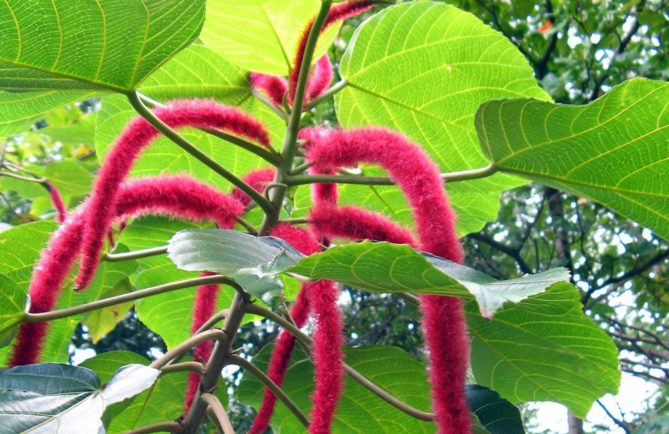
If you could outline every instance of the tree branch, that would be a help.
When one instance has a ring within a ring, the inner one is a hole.
[[[204,393],[200,395],[200,399],[207,405],[207,411],[211,413],[210,418],[214,423],[219,431],[224,434],[235,434],[232,424],[224,408],[221,403],[215,395],[208,393]]]
[[[479,233],[473,233],[466,236],[469,238],[482,242],[503,253],[515,260],[519,267],[521,271],[526,274],[531,274],[534,272],[531,268],[524,259],[523,259],[518,250],[507,246],[501,243],[486,235]]]
[[[209,340],[216,340],[220,341],[226,337],[225,333],[219,329],[215,329],[211,330],[208,330],[190,337],[189,338],[173,348],[151,363],[150,367],[157,369],[160,369],[174,359],[182,355],[200,343]]]

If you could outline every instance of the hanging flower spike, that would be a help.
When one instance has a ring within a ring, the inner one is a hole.
[[[42,185],[46,188],[49,193],[52,204],[57,213],[55,218],[55,222],[62,223],[66,220],[67,216],[67,209],[64,203],[61,195],[58,189],[54,185],[49,182],[44,182]]]
[[[317,62],[314,67],[313,72],[309,78],[306,89],[305,97],[306,101],[313,100],[325,92],[333,79],[333,66],[329,57],[328,54],[324,54]]]
[[[191,333],[194,333],[215,313],[217,297],[220,290],[220,285],[216,284],[210,285],[202,285],[197,288],[195,298],[192,318]],[[188,376],[186,393],[184,403],[184,414],[188,414],[200,382],[200,375],[194,372],[190,372]],[[193,354],[193,359],[204,364],[207,362],[213,350],[213,345],[211,341],[205,341],[194,347]],[[200,276],[206,276],[213,275],[213,273],[203,272]]]
[[[380,164],[404,193],[412,209],[422,249],[455,262],[461,262],[464,256],[455,231],[455,216],[448,202],[438,170],[423,150],[397,133],[378,128],[368,128],[345,131],[332,130],[328,133],[311,134],[307,147],[307,160],[322,170],[335,170],[340,167],[349,167],[361,163]],[[433,405],[440,434],[459,434],[471,432],[471,423],[464,388],[469,358],[469,345],[462,303],[457,297],[421,296],[421,304],[426,341],[431,360],[430,375],[433,392]]]
[[[311,422],[309,428],[311,434],[329,433],[339,397],[343,388],[343,357],[341,349],[342,341],[341,331],[343,323],[337,304],[337,290],[330,280],[304,284],[291,311],[292,316],[298,327],[302,327],[306,322],[308,310],[312,309],[315,323],[314,344],[315,389],[312,396]],[[269,362],[268,375],[278,386],[282,384],[296,338],[289,333],[283,330],[278,338]],[[309,255],[320,251],[320,247],[314,238],[305,230],[281,223],[273,228],[270,235],[282,238],[303,254]],[[274,409],[276,398],[270,390],[265,388],[262,404],[248,434],[261,434],[267,429]]]
[[[265,191],[265,186],[273,181],[276,173],[275,169],[271,168],[261,168],[248,172],[242,179],[243,181],[257,191],[261,193]],[[247,208],[252,199],[237,187],[235,187],[232,192],[232,196],[240,202]]]
[[[355,240],[363,240],[384,241],[397,244],[406,244],[416,247],[417,243],[409,230],[396,224],[383,215],[352,206],[335,207],[318,205],[311,210],[309,219],[312,229],[328,238],[345,238]]]
[[[370,9],[374,6],[374,2],[369,0],[356,0],[334,5],[330,10],[321,30],[321,33],[331,25],[338,22],[360,14]],[[314,22],[312,19],[303,31],[299,40],[293,68],[289,77],[289,102],[294,100],[296,86],[299,76],[299,70],[303,59],[308,37]]]
[[[288,90],[288,84],[286,79],[282,77],[264,74],[255,72],[250,72],[249,77],[252,87],[257,90],[263,91],[274,104],[279,107],[283,106],[284,98]]]
[[[338,195],[337,184],[333,183],[314,183],[311,187],[312,202],[316,205],[325,204],[336,205],[338,201]],[[321,138],[329,137],[331,130],[327,128],[319,127],[313,127],[300,130],[297,137],[308,145],[313,142],[321,140]],[[327,169],[317,166],[313,166],[308,169],[308,173],[316,175],[331,175],[336,174],[336,170]]]
[[[195,221],[212,220],[224,225],[231,225],[237,215],[241,214],[244,206],[233,198],[207,185],[184,176],[146,178],[120,184],[118,198],[113,215],[120,220],[130,216],[149,214],[159,214],[177,218],[185,218]],[[77,209],[53,235],[47,247],[43,250],[40,258],[33,270],[29,291],[31,301],[30,312],[35,313],[47,312],[52,309],[73,266],[82,241],[82,232],[85,216],[89,211],[90,199]],[[38,323],[24,323],[20,326],[10,359],[9,366],[38,363],[48,325],[45,321]]]
[[[100,234],[105,233],[111,224],[118,186],[127,175],[143,149],[147,146],[159,135],[158,131],[143,118],[137,117],[129,123],[105,159],[102,165],[90,199],[90,204],[84,225],[84,234],[82,250],[82,263],[74,285],[78,290],[87,287],[97,267],[103,242]],[[212,101],[198,100],[188,100],[186,101],[175,101],[163,107],[156,108],[154,114],[172,128],[185,127],[194,127],[224,130],[257,142],[269,148],[270,144],[269,136],[264,126],[252,117],[237,109],[221,105]]]

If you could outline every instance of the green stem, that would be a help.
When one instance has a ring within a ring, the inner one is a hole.
[[[153,126],[164,135],[184,150],[195,157],[219,175],[226,179],[241,190],[250,197],[267,213],[274,212],[274,207],[259,193],[255,189],[244,182],[219,164],[167,125],[145,106],[140,97],[136,92],[128,93],[128,99],[135,110]]]
[[[167,421],[148,425],[134,430],[129,431],[125,434],[139,434],[162,433],[166,432],[173,433],[184,433],[184,427],[180,423],[172,421]]]
[[[157,369],[161,369],[165,366],[172,360],[179,357],[190,350],[192,348],[203,342],[211,340],[219,341],[225,339],[226,337],[225,333],[219,329],[210,329],[192,336],[183,342],[168,351],[160,357],[151,363],[150,367]]]
[[[307,39],[301,64],[294,66],[300,68],[293,101],[293,105],[288,122],[282,148],[282,164],[277,171],[274,182],[278,184],[285,184],[284,180],[289,176],[297,150],[297,140],[303,108],[304,97],[309,71],[317,41],[330,9],[332,0],[323,0],[319,11],[312,26]],[[286,189],[275,189],[270,192],[270,199],[274,209],[266,213],[259,234],[265,235],[278,220],[285,196]]]
[[[322,102],[340,91],[346,87],[347,83],[344,79],[336,83],[323,93],[317,97],[308,102],[305,106],[309,109],[316,106]]]
[[[252,363],[242,357],[235,355],[228,356],[229,363],[239,366],[254,376],[266,386],[276,397],[280,399],[305,427],[309,427],[309,421],[299,408],[281,388],[261,370]]]
[[[208,393],[203,393],[199,399],[207,405],[207,411],[211,420],[215,424],[218,431],[223,434],[235,434],[234,429],[227,413],[221,403],[215,395]]]
[[[393,185],[395,184],[390,177],[379,177],[356,175],[297,175],[288,177],[284,181],[287,185],[292,186],[307,184],[320,183],[354,184],[365,185]],[[497,168],[494,165],[490,164],[481,168],[453,172],[443,173],[440,175],[444,182],[455,182],[483,178],[490,176],[496,172]]]
[[[177,372],[181,372],[185,371],[198,373],[198,375],[202,375],[205,370],[204,364],[194,361],[189,361],[185,362],[171,364],[167,364],[160,368],[162,374]]]
[[[29,182],[38,183],[42,184],[46,182],[46,179],[42,178],[37,178],[27,177],[8,172],[0,172],[0,176],[3,176],[13,178],[24,181]]]
[[[253,96],[259,100],[275,112],[284,122],[288,122],[288,117],[287,113],[279,108],[271,101],[264,95],[254,89],[252,91]]]
[[[129,260],[142,258],[159,255],[167,253],[168,246],[158,246],[134,251],[119,253],[107,253],[102,259],[108,262],[116,262]]]
[[[203,285],[220,284],[228,285],[234,288],[237,292],[242,291],[236,282],[226,276],[214,275],[188,279],[147,288],[129,293],[94,301],[92,302],[59,310],[41,313],[25,313],[23,320],[26,322],[44,322],[67,317],[139,299],[154,295],[176,290]]]
[[[214,136],[222,139],[242,148],[259,156],[274,166],[279,166],[281,163],[281,156],[275,151],[270,151],[263,147],[245,140],[241,138],[216,129],[198,128],[200,130]],[[152,107],[162,106],[163,104],[143,94],[138,94],[139,97],[145,105]]]

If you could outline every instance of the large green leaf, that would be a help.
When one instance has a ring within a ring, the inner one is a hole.
[[[524,434],[524,430],[521,416],[519,410],[514,405],[503,399],[494,391],[478,385],[466,385],[467,401],[470,409],[477,417],[477,418],[486,431],[492,434]]]
[[[40,432],[51,433],[104,432],[100,418],[106,406],[120,402],[137,394],[150,387],[159,376],[160,370],[140,365],[130,365],[120,368],[111,378],[104,387],[100,388],[101,382],[94,372],[89,369],[49,363],[50,364],[20,366],[0,372],[0,413],[3,418],[2,433]]]
[[[444,172],[484,167],[487,162],[478,145],[473,117],[479,105],[491,99],[521,97],[548,99],[535,80],[527,61],[505,37],[482,23],[473,15],[442,3],[430,2],[413,2],[388,8],[367,21],[357,29],[342,60],[340,73],[349,85],[335,97],[337,116],[344,127],[375,125],[384,126],[401,132],[423,147]],[[459,216],[458,230],[460,234],[478,230],[487,222],[496,219],[500,192],[522,184],[522,179],[498,174],[490,178],[447,185],[453,204]],[[382,187],[346,186],[341,189],[341,203],[354,203],[385,212],[407,225],[412,221],[400,194],[393,187]]]
[[[414,407],[426,411],[430,411],[430,390],[424,365],[399,348],[386,346],[368,346],[356,348],[347,348],[345,352],[346,362],[379,386]],[[332,428],[332,433],[435,433],[435,428],[432,423],[418,420],[394,408],[349,377],[346,377],[344,391],[339,403]],[[313,363],[297,348],[294,353],[282,387],[303,412],[307,415],[311,404],[310,396],[313,389]],[[303,433],[307,431],[287,408],[279,401],[271,421],[272,430],[277,433]],[[244,403],[258,408],[262,398],[263,384],[246,372],[238,391],[238,397]],[[266,346],[252,361],[266,371],[271,346]]]
[[[286,271],[306,276],[315,279],[328,279],[368,291],[386,293],[400,292],[445,295],[460,297],[469,299],[475,297],[481,312],[487,317],[491,316],[506,302],[518,302],[532,295],[542,292],[557,282],[570,279],[568,271],[562,268],[557,268],[544,272],[504,281],[499,281],[485,274],[465,266],[432,256],[420,254],[409,246],[365,241],[363,242],[331,247],[327,251],[304,258],[300,263]]]
[[[242,2],[235,0],[217,0],[208,2],[206,19],[201,38],[206,45],[232,62],[248,70],[278,75],[287,75],[294,61],[297,45],[303,30],[311,19],[316,16],[321,3],[317,0],[246,0]],[[339,26],[331,26],[321,37],[314,58],[316,59],[325,52],[333,40]]]
[[[6,345],[10,342],[16,326],[21,322],[25,310],[26,298],[25,292],[20,288],[11,280],[4,275],[0,274],[0,346]]]
[[[141,364],[148,365],[149,362],[147,358],[136,353],[128,351],[108,351],[110,352],[100,353],[86,360],[79,365],[81,367],[88,368],[96,373],[102,383],[106,383],[119,368],[125,365],[132,364]]]
[[[534,401],[554,401],[564,404],[579,417],[585,417],[594,401],[607,393],[616,393],[620,380],[616,346],[608,335],[583,314],[578,291],[568,283],[557,283],[544,293],[533,296],[519,303],[504,305],[491,320],[480,316],[475,305],[470,302],[467,307],[467,317],[472,343],[472,367],[477,383],[493,389],[503,397],[514,403]]]
[[[205,1],[157,0],[136,1],[114,0],[102,0],[91,2],[65,0],[39,1],[7,0],[0,7],[0,89],[23,91],[53,89],[63,90],[96,88],[123,92],[134,89],[137,85],[170,57],[193,41],[198,35],[204,19]]]
[[[191,271],[208,271],[220,273],[233,279],[245,290],[258,297],[262,297],[265,293],[283,287],[278,274],[297,263],[304,256],[282,240],[274,237],[258,237],[232,230],[206,229],[204,230],[187,230],[179,232],[170,239],[168,247],[168,256],[180,269]]]
[[[142,84],[139,91],[153,98],[165,102],[175,99],[200,98],[213,98],[222,103],[238,107],[256,117],[268,127],[272,144],[280,146],[285,128],[283,121],[269,108],[251,95],[251,89],[245,73],[221,56],[214,53],[206,47],[193,45],[175,56]],[[230,184],[169,140],[160,137],[145,150],[131,172],[131,176],[144,176],[165,173],[186,173],[220,188],[229,188]],[[268,165],[263,160],[251,153],[227,142],[194,129],[181,129],[180,133],[219,163],[239,176],[253,169]],[[102,107],[96,123],[96,151],[100,161],[109,150],[127,122],[136,114],[126,99],[118,94],[102,98]]]
[[[669,184],[665,181],[669,168],[669,83],[642,79],[633,79],[618,86],[591,104],[584,106],[557,105],[546,102],[526,100],[495,101],[484,104],[479,111],[476,119],[482,148],[500,170],[521,175],[581,195],[589,197],[624,216],[650,228],[665,239],[669,239]]]
[[[25,131],[39,116],[53,109],[64,105],[74,101],[83,100],[91,96],[91,92],[81,91],[64,91],[50,90],[48,91],[24,92],[10,92],[0,91],[0,138]]]

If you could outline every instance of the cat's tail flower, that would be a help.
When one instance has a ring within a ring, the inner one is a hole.
[[[372,8],[376,2],[369,0],[353,0],[346,2],[338,3],[331,7],[326,18],[321,31],[322,32],[332,25],[358,15]],[[307,24],[300,37],[298,44],[295,58],[288,82],[289,96],[290,101],[294,100],[296,86],[299,76],[299,70],[303,60],[306,47],[307,40],[313,26],[314,22],[313,20]]]
[[[276,106],[281,107],[283,106],[284,99],[288,90],[288,83],[286,79],[282,77],[254,72],[250,72],[249,77],[252,86],[255,90],[263,92]]]
[[[315,99],[326,91],[334,76],[333,70],[333,66],[327,53],[318,60],[313,69],[313,71],[307,83],[306,94],[306,100],[309,101]]]
[[[241,179],[259,193],[263,193],[267,184],[271,183],[274,179],[276,171],[274,168],[260,168],[249,172]],[[239,201],[247,208],[252,199],[239,188],[235,187],[232,192],[232,196]]]
[[[57,223],[62,223],[66,220],[67,216],[67,209],[65,205],[61,195],[59,191],[52,183],[48,182],[44,182],[43,185],[45,189],[49,192],[50,199],[53,206],[56,211],[56,215],[55,219]]]
[[[137,117],[130,122],[105,158],[99,173],[90,198],[90,204],[85,217],[81,267],[74,286],[79,289],[87,287],[97,267],[105,233],[110,227],[119,185],[128,174],[134,163],[141,153],[159,134],[157,130],[143,118]],[[154,110],[155,115],[172,128],[183,127],[193,127],[223,130],[257,142],[266,147],[270,147],[269,135],[266,129],[258,120],[235,108],[226,106],[207,100],[175,101]]]
[[[123,221],[128,217],[151,214],[187,219],[198,222],[208,220],[217,222],[221,227],[231,227],[237,218],[243,211],[243,205],[235,199],[205,184],[185,176],[164,176],[153,178],[146,178],[122,183],[119,188],[117,202],[112,213],[115,218]],[[77,208],[55,232],[34,268],[28,292],[31,300],[30,312],[37,313],[48,312],[53,308],[62,289],[63,284],[72,269],[82,242],[82,230],[85,216],[90,205],[90,200]],[[20,326],[10,360],[10,366],[36,363],[39,359],[48,325],[45,321],[37,323],[24,323]]]

